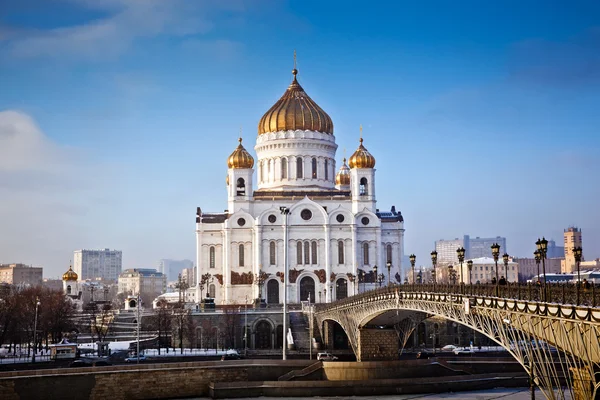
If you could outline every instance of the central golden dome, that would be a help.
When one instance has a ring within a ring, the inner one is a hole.
[[[264,114],[259,123],[258,128],[258,134],[290,130],[306,130],[315,131],[323,133],[333,134],[333,123],[330,117],[310,98],[299,84],[296,77],[298,71],[295,68],[292,72],[294,76],[293,81],[280,99]]]

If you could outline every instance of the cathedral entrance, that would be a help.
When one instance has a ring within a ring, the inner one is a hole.
[[[255,339],[255,349],[272,349],[271,340],[271,328],[270,324],[266,321],[262,321],[257,324],[256,328]]]
[[[307,301],[310,295],[311,302],[315,302],[315,282],[310,276],[306,276],[300,280],[300,301]]]
[[[341,278],[337,280],[336,285],[336,300],[340,300],[346,298],[348,295],[348,290],[347,283],[346,279]]]
[[[267,286],[267,303],[270,304],[279,304],[279,284],[277,280],[276,279],[272,279],[268,281]]]

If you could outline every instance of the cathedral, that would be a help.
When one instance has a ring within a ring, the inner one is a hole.
[[[400,283],[404,232],[402,215],[393,205],[389,211],[380,211],[376,204],[375,157],[366,149],[361,135],[358,147],[349,159],[343,159],[340,168],[336,167],[336,145],[333,120],[307,94],[297,80],[298,71],[294,68],[292,82],[283,95],[260,119],[255,147],[256,162],[241,140],[227,160],[226,184],[228,197],[227,211],[217,213],[205,212],[198,206],[196,215],[197,275],[196,299],[211,297],[216,304],[246,304],[258,299],[269,304],[283,304],[284,284],[288,284],[287,303],[335,301],[382,285]]]

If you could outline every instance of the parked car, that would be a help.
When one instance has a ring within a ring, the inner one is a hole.
[[[125,362],[130,363],[137,363],[138,359],[138,356],[132,356],[134,357],[129,357],[125,359]],[[147,360],[146,356],[142,355],[139,355],[139,361],[142,362],[147,361]]]
[[[442,351],[448,351],[452,352],[458,348],[457,346],[453,345],[449,344],[451,345],[447,345],[441,348]]]
[[[104,359],[92,358],[82,358],[72,361],[69,365],[69,367],[87,367],[104,366],[108,366],[112,365],[111,363]]]
[[[333,361],[338,360],[338,357],[333,355],[330,353],[327,352],[317,353],[317,360],[320,361]]]
[[[469,354],[473,354],[474,352],[474,350],[470,348],[458,348],[454,350],[454,354],[456,355]]]
[[[422,352],[418,352],[416,358],[419,359],[430,359],[428,358],[433,357],[433,354],[425,351],[420,351]]]

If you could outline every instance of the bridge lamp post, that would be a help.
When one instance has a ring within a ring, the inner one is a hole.
[[[505,252],[502,257],[503,257],[503,261],[505,268],[505,278],[507,282],[509,281],[508,278],[508,268],[509,258],[510,256]]]
[[[376,284],[378,280],[378,275],[377,273],[378,269],[377,265],[374,265],[373,270],[374,275],[373,282],[374,283]]]
[[[580,271],[580,264],[582,257],[582,249],[579,245],[578,247],[573,248],[573,251],[577,267],[577,276],[576,293],[577,297],[576,300],[576,304],[579,305],[580,303],[580,288],[581,284]]]
[[[546,281],[546,277],[545,262],[547,251],[547,247],[548,241],[543,237],[540,241],[539,237],[536,243],[537,249],[539,251],[541,262],[542,260],[542,271],[544,279],[543,282],[543,301],[547,301]]]
[[[35,316],[34,322],[33,343],[32,363],[35,363],[37,346],[37,329],[38,313],[38,309],[41,304],[41,303],[38,297],[36,297]]]
[[[493,257],[495,264],[495,270],[496,280],[495,293],[497,297],[499,292],[498,282],[499,284],[498,271],[498,262],[499,256],[500,246],[498,243],[494,243],[491,247]]]
[[[388,286],[390,285],[390,281],[391,271],[392,264],[391,261],[388,260],[386,266],[387,266],[388,274]]]
[[[437,259],[437,255],[438,255],[436,250],[433,250],[431,253],[431,257],[433,269],[432,274],[434,286],[436,283],[436,271]]]
[[[463,264],[465,256],[465,250],[462,246],[456,250],[458,258],[460,265],[460,271],[461,287],[464,283],[463,275]]]
[[[378,275],[377,280],[379,284],[379,287],[381,287],[383,282],[385,279],[385,277],[383,273],[382,273]]]
[[[415,283],[415,270],[416,256],[413,254],[412,253],[409,257],[411,265],[412,273],[412,277],[413,287]]]
[[[468,260],[467,262],[467,266],[469,274],[469,283],[472,287],[472,274],[473,262],[472,260]]]

